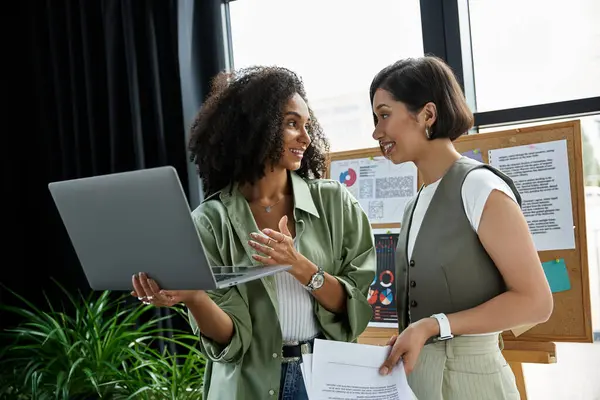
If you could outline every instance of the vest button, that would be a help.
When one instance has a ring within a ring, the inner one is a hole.
[[[410,302],[411,307],[417,307],[418,303],[414,300],[412,302],[411,300],[411,304]]]
[[[416,288],[416,282],[415,281],[411,281],[410,284],[410,286],[414,288],[415,286]]]
[[[414,267],[415,265],[415,261],[414,260],[410,260],[410,263],[409,263],[411,267]]]

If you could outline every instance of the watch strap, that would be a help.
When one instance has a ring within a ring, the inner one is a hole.
[[[442,313],[438,313],[440,314],[435,314],[431,316],[431,317],[436,319],[439,325],[440,330],[440,334],[437,340],[446,340],[451,339],[453,338],[453,334],[451,333],[451,329],[449,321],[446,315]]]

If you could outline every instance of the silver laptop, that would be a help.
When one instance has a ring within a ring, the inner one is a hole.
[[[165,290],[183,290],[187,289],[206,290],[228,287],[265,277],[292,268],[288,265],[268,266],[210,266],[191,215],[190,209],[176,171],[172,166],[155,168],[51,183],[48,186],[91,288],[95,290],[132,290],[131,275],[144,271]]]

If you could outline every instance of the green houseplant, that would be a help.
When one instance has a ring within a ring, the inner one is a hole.
[[[205,363],[196,343],[198,339],[192,335],[179,331],[166,333],[159,323],[173,316],[156,318],[151,311],[153,306],[133,305],[128,303],[123,296],[118,297],[108,291],[88,296],[73,296],[61,287],[70,305],[70,311],[55,307],[47,298],[48,310],[38,308],[23,297],[14,293],[24,304],[23,308],[2,306],[3,310],[18,314],[22,322],[17,326],[4,332],[4,340],[10,344],[0,351],[0,398],[41,400],[52,399],[145,399],[151,400],[174,399],[181,400],[200,399],[204,367]],[[157,340],[178,345],[184,354],[176,354],[169,351],[167,345],[161,352],[156,344]],[[186,314],[181,310],[174,308],[181,315],[187,318]]]

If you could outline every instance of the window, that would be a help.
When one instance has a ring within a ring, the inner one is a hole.
[[[464,82],[469,103],[473,104],[479,133],[507,129],[508,124],[534,125],[546,120],[580,117],[584,138],[583,154],[584,158],[588,251],[594,336],[595,344],[557,343],[559,362],[553,365],[523,364],[529,399],[595,399],[600,391],[600,382],[594,372],[600,370],[600,105],[600,25],[597,21],[600,14],[600,0],[578,0],[549,2],[544,0],[511,0],[497,1],[475,0],[376,0],[364,1],[330,0],[240,0],[229,3],[233,60],[235,68],[253,65],[281,65],[295,71],[304,79],[310,103],[330,139],[333,152],[376,146],[371,137],[373,126],[368,90],[372,78],[383,67],[401,58],[434,54],[446,60]]]
[[[230,4],[232,46],[234,67],[239,68],[254,65],[276,65],[286,67],[299,74],[304,81],[309,102],[331,142],[331,151],[338,151],[372,147],[376,145],[372,137],[373,123],[368,90],[372,79],[379,70],[401,58],[423,55],[419,0],[375,0],[360,2],[350,2],[343,0],[306,0],[301,2],[289,0],[238,0]]]
[[[530,0],[526,1],[512,0],[497,1],[468,0],[469,9],[477,110],[480,112],[600,96],[600,25],[598,21],[600,14],[600,2],[596,0],[578,0],[562,1]]]

